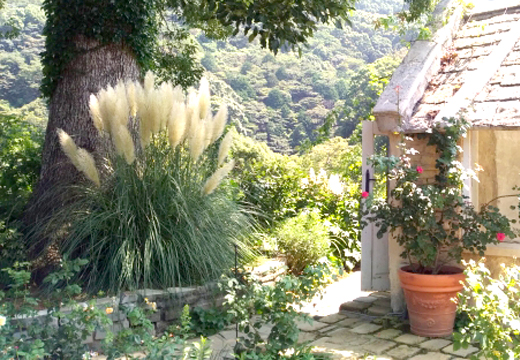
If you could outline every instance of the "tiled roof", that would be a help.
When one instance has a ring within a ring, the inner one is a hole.
[[[505,14],[475,21],[470,18],[461,28],[452,42],[441,57],[441,64],[439,72],[433,76],[422,98],[417,105],[408,126],[412,128],[417,127],[421,128],[431,123],[442,109],[471,77],[480,76],[481,65],[502,40],[510,30],[512,26],[520,20],[520,14]],[[477,94],[464,116],[476,126],[520,126],[520,41],[518,41],[512,50],[501,63],[497,72],[493,74],[489,82]]]
[[[463,21],[455,24],[456,31],[441,43],[434,39],[427,44],[432,50],[424,51],[424,60],[434,59],[431,65],[425,65],[417,70],[410,70],[410,65],[419,62],[410,56],[414,47],[425,48],[425,44],[416,43],[395,73],[393,78],[374,109],[374,115],[382,132],[394,131],[415,132],[424,131],[445,116],[454,116],[462,109],[465,118],[471,121],[475,127],[520,127],[520,0],[516,1],[495,1],[492,8],[482,9],[466,16]],[[404,88],[396,102],[395,87]]]

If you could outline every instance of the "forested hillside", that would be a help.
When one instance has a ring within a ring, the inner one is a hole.
[[[308,139],[313,140],[316,136],[315,130],[321,126],[334,108],[339,118],[333,132],[344,137],[350,136],[360,118],[367,118],[374,101],[401,57],[399,36],[395,34],[374,29],[374,20],[379,16],[400,10],[402,6],[398,0],[363,0],[358,2],[351,18],[351,26],[341,29],[332,26],[321,26],[300,56],[292,51],[283,51],[275,56],[254,42],[250,44],[247,37],[238,36],[226,41],[217,41],[206,38],[201,32],[192,32],[192,36],[198,41],[199,55],[202,64],[208,72],[216,98],[231,105],[231,118],[240,132],[267,143],[273,150],[283,153],[294,153],[296,148]],[[39,54],[43,49],[44,41],[41,35],[45,17],[39,6],[42,0],[10,0],[0,14],[0,25],[10,21],[22,31],[18,37],[0,40],[0,110],[17,113],[34,122],[43,122],[46,116],[45,103],[39,96],[39,87],[42,76]]]

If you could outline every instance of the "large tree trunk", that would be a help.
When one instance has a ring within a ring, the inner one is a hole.
[[[121,79],[129,79],[136,80],[140,73],[139,68],[132,53],[120,44],[101,45],[97,42],[83,37],[79,37],[74,41],[78,54],[69,64],[63,73],[50,100],[49,118],[43,151],[40,179],[36,189],[24,215],[24,221],[26,225],[31,226],[38,222],[43,221],[67,201],[67,194],[66,187],[76,182],[81,176],[60,148],[56,129],[61,128],[73,138],[77,145],[99,155],[105,151],[106,144],[100,137],[91,119],[88,106],[90,95],[109,85],[113,86]],[[45,246],[45,240],[42,247],[42,243],[30,252],[34,254],[41,252]],[[55,189],[61,189],[58,193]]]

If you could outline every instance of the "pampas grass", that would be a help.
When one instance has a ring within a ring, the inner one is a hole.
[[[208,195],[214,192],[221,182],[229,173],[233,168],[236,162],[232,161],[220,168],[207,180],[204,186],[203,191],[206,195]]]
[[[224,138],[221,143],[219,148],[218,159],[218,166],[222,165],[227,157],[231,148],[233,141],[233,134],[230,130]]]
[[[91,94],[90,97],[89,106],[92,120],[93,120],[94,125],[99,132],[102,132],[104,129],[103,121],[102,118],[99,103],[97,97],[93,94]]]
[[[170,145],[174,148],[178,146],[185,137],[186,135],[187,120],[186,115],[186,106],[184,102],[176,102],[173,107],[169,115],[167,128]]]
[[[77,146],[73,140],[66,132],[61,129],[57,130],[61,148],[72,163],[75,167],[97,186],[100,186],[100,179],[99,174],[96,167],[94,159],[90,153],[84,149]]]
[[[244,236],[251,231],[251,220],[247,213],[230,198],[222,181],[234,167],[234,161],[225,163],[232,140],[231,132],[218,144],[214,142],[221,136],[226,122],[227,112],[223,106],[214,119],[211,114],[208,81],[202,81],[199,90],[190,89],[186,98],[183,91],[167,83],[155,88],[153,75],[147,74],[143,86],[136,82],[119,83],[114,88],[108,87],[91,98],[90,106],[93,119],[113,143],[115,153],[102,160],[104,178],[100,179],[92,155],[85,150],[78,148],[66,133],[59,131],[60,143],[65,153],[95,186],[81,185],[76,188],[78,202],[74,201],[53,217],[52,229],[70,229],[62,243],[63,251],[70,257],[89,257],[90,264],[83,277],[87,289],[93,292],[101,290],[113,292],[144,287],[164,288],[174,286],[188,286],[215,279],[233,264],[235,244],[239,246],[240,253],[245,255]],[[129,124],[137,124],[142,148],[136,149]]]
[[[61,148],[65,154],[70,160],[75,167],[79,169],[78,162],[77,158],[78,148],[73,140],[66,132],[61,129],[57,129],[58,136]]]
[[[226,105],[222,105],[216,115],[215,115],[211,141],[212,142],[216,141],[223,134],[227,120],[228,114],[227,106]]]
[[[100,186],[100,179],[99,175],[93,156],[86,150],[82,148],[78,148],[77,156],[78,168],[81,172],[83,172],[86,177],[93,182],[96,186]]]

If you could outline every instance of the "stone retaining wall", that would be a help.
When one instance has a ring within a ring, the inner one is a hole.
[[[116,333],[131,326],[124,312],[120,311],[120,307],[130,308],[140,306],[155,307],[156,311],[149,316],[149,320],[154,324],[154,334],[163,334],[170,325],[179,323],[183,307],[188,304],[191,310],[197,307],[207,309],[222,306],[225,294],[219,291],[217,284],[213,283],[205,286],[195,287],[170,288],[166,290],[160,290],[146,289],[133,292],[126,292],[117,297],[100,298],[96,300],[96,306],[103,311],[107,308],[111,308],[112,312],[108,315],[113,322],[112,331]],[[279,261],[268,261],[250,272],[263,283],[270,283],[285,272],[284,264]],[[96,329],[84,342],[94,350],[98,350],[107,334],[103,329]],[[18,319],[24,323],[21,328],[26,328],[32,324],[35,319],[43,323],[49,311],[42,310],[34,317]],[[67,314],[72,309],[62,308],[60,312]],[[57,318],[53,318],[54,325],[58,326]]]

